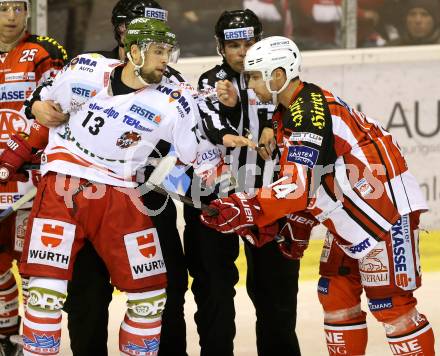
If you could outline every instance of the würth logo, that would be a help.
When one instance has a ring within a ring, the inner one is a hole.
[[[151,233],[146,234],[148,235],[138,237],[136,238],[139,249],[139,250],[144,257],[149,258],[153,258],[156,254],[157,251],[154,239],[154,235]]]
[[[44,224],[43,226],[41,240],[43,244],[47,247],[52,248],[57,247],[61,244],[63,235],[64,235],[64,227],[59,225]]]

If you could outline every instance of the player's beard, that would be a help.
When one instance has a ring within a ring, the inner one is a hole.
[[[154,84],[160,83],[162,80],[163,75],[162,73],[158,74],[157,71],[145,72],[141,69],[141,75],[142,77],[147,83]]]

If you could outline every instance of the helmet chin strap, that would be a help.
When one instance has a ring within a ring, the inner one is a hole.
[[[147,86],[149,85],[143,78],[141,74],[141,69],[144,65],[145,61],[145,53],[147,49],[142,49],[141,52],[141,57],[142,61],[140,65],[135,64],[130,52],[127,52],[127,57],[131,63],[132,63],[135,68],[134,69],[134,73],[136,77],[140,82],[142,85]]]
[[[276,107],[278,104],[278,96],[281,92],[285,90],[288,85],[290,81],[286,78],[285,82],[281,88],[277,91],[272,90],[270,86],[270,81],[272,80],[271,78],[265,81],[266,87],[268,90],[272,95],[272,102]]]

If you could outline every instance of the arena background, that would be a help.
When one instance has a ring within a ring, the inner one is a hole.
[[[307,36],[307,26],[313,26],[298,10],[301,0],[289,1],[274,1],[280,16],[278,21],[266,21],[266,34],[290,34],[304,52],[303,79],[314,82],[334,92],[379,121],[394,134],[406,155],[410,169],[416,174],[432,210],[423,216],[421,242],[422,265],[424,273],[424,287],[415,293],[420,302],[420,310],[429,316],[436,334],[440,328],[440,309],[435,297],[440,293],[440,83],[440,45],[390,48],[384,45],[399,34],[402,28],[401,13],[405,1],[393,0],[384,1],[375,28],[383,41],[356,43],[356,0],[346,0],[340,10],[341,17],[340,36],[330,44]],[[39,34],[48,34],[65,46],[71,56],[87,51],[111,49],[115,46],[110,19],[115,0],[34,0],[32,29]],[[177,66],[188,79],[194,83],[199,74],[221,60],[216,55],[213,28],[216,19],[224,9],[234,9],[257,1],[177,1],[159,1],[169,12],[169,22],[179,38],[183,58]],[[304,355],[326,355],[325,343],[321,325],[323,316],[316,295],[317,270],[323,234],[322,228],[314,234],[314,239],[302,262],[298,312],[298,333]],[[241,278],[237,290],[237,335],[235,346],[237,356],[256,356],[253,309],[243,287],[246,270],[244,256],[240,254],[238,263]],[[117,341],[118,329],[124,308],[124,296],[116,292],[111,308],[109,348],[111,355],[117,355]],[[369,317],[370,334],[367,355],[390,355],[381,326]],[[188,327],[188,353],[192,356],[198,355],[198,340],[192,316],[195,308],[191,293],[188,291],[186,311]],[[66,325],[64,317],[62,355],[70,355]],[[173,177],[169,183],[181,184],[181,179]],[[440,351],[440,344],[437,337],[436,349]],[[179,226],[183,226],[180,217]]]

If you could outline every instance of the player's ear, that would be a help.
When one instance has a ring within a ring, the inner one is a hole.
[[[280,89],[284,83],[286,79],[286,75],[284,69],[282,68],[277,68],[272,72],[271,79],[272,77],[272,81],[275,85],[277,88],[279,85]]]
[[[140,48],[139,47],[137,44],[132,44],[130,48],[130,52],[133,60],[135,64],[140,64],[141,60]]]
[[[281,80],[285,79],[286,76],[284,70],[282,68],[278,68],[274,70],[272,74],[272,78],[276,80]]]

